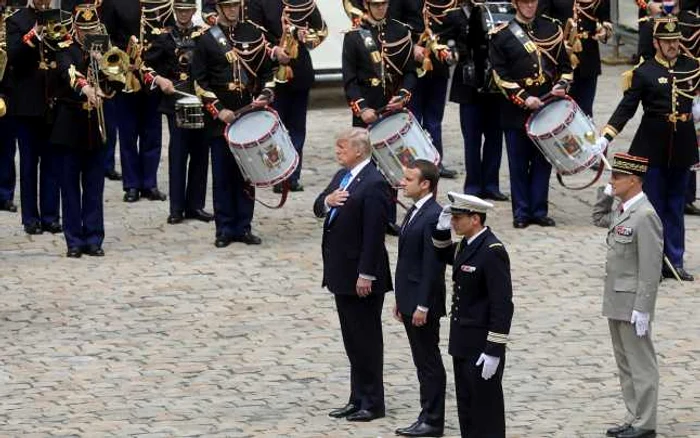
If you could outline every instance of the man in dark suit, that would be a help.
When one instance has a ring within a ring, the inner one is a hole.
[[[316,217],[325,217],[322,241],[322,252],[324,265],[322,285],[334,294],[345,348],[351,366],[351,390],[348,402],[344,407],[330,411],[329,415],[334,418],[346,418],[350,421],[368,421],[385,416],[383,377],[383,344],[381,316],[385,293],[392,289],[388,256],[384,243],[384,231],[387,226],[390,203],[389,187],[385,180],[370,160],[371,150],[368,131],[361,128],[348,128],[337,136],[335,152],[337,160],[343,169],[339,170],[325,190],[316,199],[313,210]]]
[[[413,200],[414,204],[407,212],[399,236],[399,249],[395,280],[396,304],[393,312],[396,319],[404,323],[420,385],[421,414],[411,426],[397,429],[396,435],[417,437],[442,436],[444,427],[444,418],[446,375],[439,348],[440,318],[445,315],[445,263],[441,262],[433,248],[432,231],[436,226],[441,209],[434,196],[439,178],[439,169],[434,163],[424,160],[417,160],[404,170],[403,188],[405,196]]]

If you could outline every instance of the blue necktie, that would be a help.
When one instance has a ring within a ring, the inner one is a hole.
[[[348,171],[344,176],[341,181],[339,185],[339,189],[346,189],[352,175],[350,171]],[[338,212],[338,211],[337,207],[332,207],[330,210],[329,215],[329,219],[328,223],[330,224],[334,219]]]

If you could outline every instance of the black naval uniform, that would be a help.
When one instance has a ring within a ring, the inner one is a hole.
[[[579,64],[574,69],[574,79],[569,93],[585,113],[592,116],[597,83],[597,77],[602,73],[600,57],[599,41],[593,38],[598,28],[605,23],[610,23],[610,0],[542,0],[538,5],[538,12],[559,20],[563,27],[568,19],[576,19],[576,30],[581,51],[575,51],[579,47],[572,48],[573,54],[578,60]]]
[[[171,95],[162,95],[159,111],[167,116],[170,135],[169,152],[169,179],[170,213],[171,217],[193,216],[204,208],[206,196],[209,152],[203,129],[186,129],[176,126],[175,113],[175,102],[183,96],[176,94]],[[177,89],[191,94],[195,94],[194,83],[191,72],[191,64],[197,39],[203,32],[200,26],[192,26],[185,28],[174,26],[154,38],[152,44],[144,56],[144,61],[149,70],[143,77],[147,87],[152,87],[156,77],[161,76],[172,81]]]
[[[664,252],[675,267],[683,267],[685,231],[683,211],[685,203],[685,194],[690,174],[689,167],[698,162],[698,148],[692,113],[692,99],[696,92],[699,81],[700,65],[696,59],[680,55],[673,65],[655,56],[633,70],[631,84],[602,132],[611,141],[634,115],[640,102],[644,111],[641,122],[629,150],[631,155],[649,158],[649,166],[644,182],[644,191],[662,220],[664,235]],[[672,92],[674,82],[680,92]]]
[[[527,24],[514,19],[494,30],[490,44],[489,55],[493,68],[496,82],[506,96],[509,102],[504,103],[501,113],[501,122],[505,132],[509,162],[514,222],[524,224],[547,218],[549,181],[552,167],[526,133],[525,124],[532,111],[525,107],[525,102],[528,96],[541,97],[550,91],[556,83],[566,89],[573,77],[569,59],[564,48],[562,28],[555,20],[545,17],[536,17],[531,23]],[[537,50],[529,51],[525,48],[526,43],[530,47],[533,43]]]
[[[314,72],[310,52],[315,46],[308,47],[297,39],[298,47],[298,57],[291,60],[289,66],[294,76],[285,83],[278,82],[275,88],[275,99],[273,106],[288,131],[293,144],[299,155],[299,164],[289,180],[293,187],[298,185],[302,167],[303,151],[306,135],[307,110],[310,90],[314,82]],[[263,27],[274,40],[275,44],[280,45],[280,40],[283,36],[282,15],[286,3],[295,8],[309,3],[308,0],[258,0],[251,3],[248,12],[249,19]],[[303,25],[317,32],[328,32],[319,10],[314,6],[314,10],[307,17],[305,12],[305,16]],[[297,13],[289,13],[291,19],[300,18]]]
[[[445,19],[445,37],[455,41],[458,58],[458,62],[455,68],[449,97],[451,101],[459,104],[461,130],[464,142],[466,176],[464,186],[464,193],[487,199],[494,199],[500,196],[499,173],[501,164],[503,144],[503,130],[500,123],[500,107],[504,104],[502,96],[490,79],[491,71],[487,68],[488,58],[488,31],[482,27],[482,12],[469,2],[459,8],[449,11]]]
[[[217,240],[230,241],[243,238],[250,233],[254,207],[254,191],[252,187],[248,187],[224,137],[225,124],[217,118],[219,111],[226,109],[235,111],[251,103],[258,94],[262,93],[272,98],[274,86],[273,75],[273,62],[270,56],[270,48],[260,27],[250,22],[239,22],[233,27],[220,25],[209,28],[205,34],[198,38],[192,65],[192,73],[198,87],[197,93],[202,99],[205,105],[205,127],[207,139],[211,147],[214,210]],[[254,54],[242,55],[251,60],[247,63],[253,74],[242,65],[238,69],[231,65],[237,63],[236,59],[241,59],[241,52],[257,50]],[[239,55],[227,57],[227,52],[233,51]]]
[[[465,237],[457,244],[451,242],[451,231],[434,229],[433,242],[441,259],[453,266],[453,296],[450,320],[449,352],[453,357],[457,403],[461,434],[470,438],[505,438],[505,419],[503,393],[501,385],[505,363],[505,348],[513,314],[512,291],[509,256],[504,246],[488,227],[480,234],[470,243]],[[488,380],[481,378],[482,369],[474,365],[482,353],[501,358],[495,375]]]
[[[11,105],[13,119],[16,123],[17,135],[20,154],[21,220],[27,231],[40,232],[42,228],[54,232],[60,232],[59,221],[60,194],[59,194],[57,156],[49,144],[50,126],[52,122],[52,112],[50,106],[56,82],[56,72],[55,51],[49,46],[47,37],[40,41],[33,29],[37,20],[37,12],[33,7],[20,9],[6,20],[8,63],[12,67],[10,80],[12,84]]]

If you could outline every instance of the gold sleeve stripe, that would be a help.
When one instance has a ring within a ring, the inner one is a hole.
[[[203,89],[195,80],[194,86],[196,95],[201,98],[217,99],[217,97],[213,92]]]
[[[489,342],[500,344],[507,344],[508,340],[508,335],[488,331],[487,340]]]
[[[573,81],[573,73],[565,73],[561,75],[561,79],[564,80],[569,81]]]
[[[607,135],[606,134],[613,138],[619,134],[619,133],[615,128],[610,125],[606,125],[603,129],[602,131],[603,135]]]
[[[443,248],[447,248],[451,246],[452,242],[451,240],[438,240],[434,238],[432,239],[434,247],[442,249]]]
[[[493,75],[497,85],[502,88],[505,89],[510,89],[512,90],[520,88],[520,85],[514,82],[506,81],[501,78],[495,70],[493,70]]]

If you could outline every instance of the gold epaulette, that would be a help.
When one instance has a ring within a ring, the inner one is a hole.
[[[644,63],[644,59],[641,55],[638,64],[631,69],[626,71],[621,74],[622,78],[622,86],[623,92],[628,90],[631,87],[633,74],[638,67]]]
[[[494,27],[490,30],[489,30],[488,34],[495,34],[508,27],[509,22],[504,22]]]
[[[192,32],[191,37],[192,39],[200,37],[204,32],[206,30],[202,29],[201,30],[197,30]]]
[[[561,26],[561,21],[555,18],[549,16],[545,14],[542,14],[541,17],[547,19],[552,22],[560,26]]]

